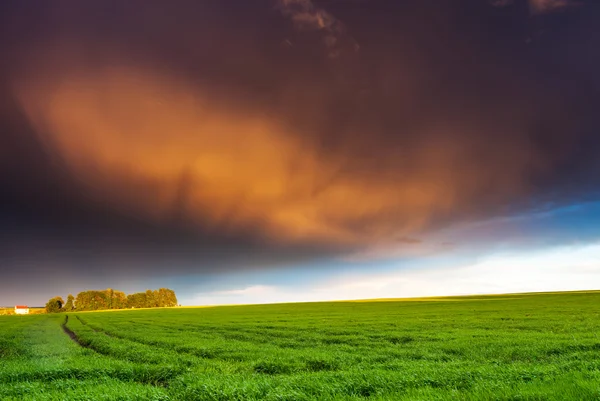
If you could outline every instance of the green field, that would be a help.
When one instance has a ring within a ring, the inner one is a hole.
[[[341,302],[144,310],[46,315],[0,317],[0,400],[314,400],[381,399],[404,400],[600,400],[600,292],[581,293],[532,294],[446,298],[379,302]]]

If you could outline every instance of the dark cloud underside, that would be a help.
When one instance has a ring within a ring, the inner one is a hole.
[[[193,272],[289,263],[375,250],[383,255],[427,243],[428,234],[456,223],[526,212],[598,197],[595,179],[600,172],[599,154],[600,24],[599,6],[589,1],[553,12],[531,12],[533,3],[515,1],[501,4],[482,1],[282,1],[6,2],[2,4],[0,44],[5,62],[1,68],[0,201],[2,268],[43,269],[44,261],[53,261],[66,271],[86,264],[109,274],[143,272]]]

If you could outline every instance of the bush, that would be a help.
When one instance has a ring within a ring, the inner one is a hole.
[[[47,313],[57,313],[62,311],[62,307],[64,303],[64,300],[60,297],[54,297],[47,302],[45,307]]]

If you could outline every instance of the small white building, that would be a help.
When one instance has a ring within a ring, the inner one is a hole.
[[[15,308],[15,314],[29,314],[29,307],[27,306],[20,305],[16,305]]]

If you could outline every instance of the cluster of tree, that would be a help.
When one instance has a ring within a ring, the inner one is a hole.
[[[93,290],[80,292],[76,298],[69,294],[65,303],[62,297],[55,297],[49,300],[46,306],[46,313],[52,313],[78,311],[106,310],[113,309],[167,307],[172,307],[177,306],[177,299],[174,291],[167,288],[161,288],[157,290],[148,290],[144,292],[127,295],[124,292],[115,290],[109,288],[105,290]]]
[[[123,309],[128,307],[126,294],[124,292],[115,290],[109,288],[105,290],[93,290],[80,292],[75,299],[74,305],[78,311],[108,310],[109,309]]]
[[[173,290],[165,288],[161,288],[158,290],[146,290],[146,292],[138,293],[127,295],[126,300],[128,307],[133,308],[141,308],[164,307],[177,306],[177,299]]]

